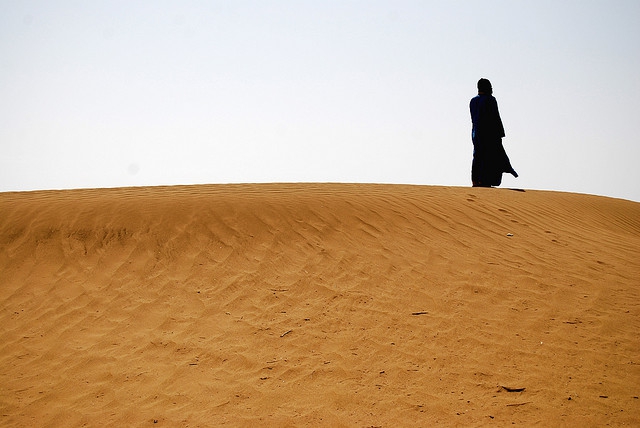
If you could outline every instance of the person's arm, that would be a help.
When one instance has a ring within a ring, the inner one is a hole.
[[[504,138],[506,136],[505,133],[504,127],[500,116],[497,101],[494,97],[495,108],[496,122],[496,131],[498,135],[500,138]]]

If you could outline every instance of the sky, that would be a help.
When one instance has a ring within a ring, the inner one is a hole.
[[[375,0],[75,1],[0,1],[0,191],[217,183],[297,182],[342,182],[469,186],[472,151],[469,100],[476,95],[478,78],[491,79],[506,132],[503,143],[519,178],[504,174],[502,187],[586,193],[640,201],[640,140],[637,130],[640,114],[640,1],[634,0],[379,1]]]

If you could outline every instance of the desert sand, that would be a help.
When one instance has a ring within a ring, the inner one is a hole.
[[[556,192],[425,186],[351,184],[262,184],[186,186],[0,193],[0,426],[383,426],[605,426],[640,426],[640,204],[626,200]]]

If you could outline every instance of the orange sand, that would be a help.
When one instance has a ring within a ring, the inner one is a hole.
[[[264,185],[219,185],[1,193],[0,202],[0,426],[9,426],[371,426],[503,426],[513,424],[555,426],[640,425],[640,204],[629,201],[555,192],[389,185],[331,184],[272,184]]]

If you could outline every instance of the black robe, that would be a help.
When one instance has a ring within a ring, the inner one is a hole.
[[[499,113],[496,99],[491,95],[481,94],[470,100],[470,111],[473,125],[472,132],[472,138],[474,149],[472,167],[472,181],[474,186],[490,187],[491,186],[500,186],[503,173],[512,173],[515,177],[517,175],[511,165],[501,140],[505,135],[504,128]]]

